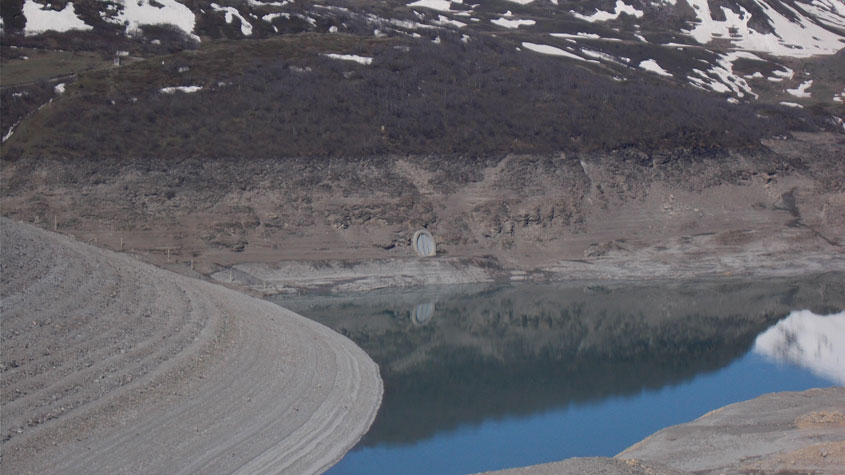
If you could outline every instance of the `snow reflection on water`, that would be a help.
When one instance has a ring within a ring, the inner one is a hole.
[[[808,369],[818,376],[831,380],[838,384],[845,384],[845,311],[826,316],[818,315],[808,310],[792,311],[790,315],[757,337],[754,347],[754,352],[776,361],[796,364]]]
[[[333,328],[362,346],[379,365],[386,392],[377,419],[358,445],[327,473],[338,475],[361,474],[462,474],[549,462],[569,457],[612,456],[666,426],[687,422],[717,408],[775,391],[797,391],[843,383],[841,363],[825,357],[840,376],[834,380],[802,365],[782,364],[762,352],[763,347],[790,347],[782,342],[791,340],[795,353],[835,353],[845,348],[842,314],[794,327],[784,316],[803,313],[794,309],[811,308],[820,315],[845,310],[845,274],[826,274],[802,278],[629,283],[603,281],[550,284],[447,286],[374,292],[368,295],[294,297],[281,295],[273,301]]]

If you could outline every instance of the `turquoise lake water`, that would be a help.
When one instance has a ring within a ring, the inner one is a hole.
[[[770,392],[845,385],[845,296],[845,275],[829,274],[807,278],[758,281],[727,280],[643,285],[599,282],[546,285],[441,287],[345,297],[273,298],[277,303],[323,323],[352,338],[379,364],[385,386],[383,405],[369,433],[328,474],[462,474],[549,462],[577,456],[612,456],[662,428],[694,419],[713,409]]]

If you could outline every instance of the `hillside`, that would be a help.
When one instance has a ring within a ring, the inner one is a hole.
[[[368,156],[388,154],[478,154],[610,150],[634,147],[647,151],[679,148],[728,149],[760,148],[760,139],[797,131],[843,130],[841,102],[845,93],[845,12],[836,0],[738,0],[712,5],[703,0],[607,2],[488,1],[473,5],[441,0],[422,0],[414,3],[353,1],[305,2],[175,2],[51,2],[49,9],[33,1],[3,0],[3,156],[163,158],[269,158],[283,156]],[[116,56],[123,66],[111,65]]]
[[[234,281],[268,290],[307,291],[333,280],[354,289],[440,281],[442,266],[473,267],[456,280],[509,278],[511,270],[545,280],[549,275],[609,278],[815,271],[842,264],[845,131],[841,120],[845,70],[843,15],[840,2],[792,0],[549,2],[488,1],[475,4],[429,0],[409,4],[394,1],[262,2],[55,2],[47,11],[30,1],[2,3],[3,215],[71,234],[117,250],[130,250],[176,270],[227,277],[231,266],[258,263]],[[434,233],[440,257],[424,277],[408,276],[412,234],[422,227]],[[357,268],[351,283],[347,262],[386,258],[386,263]],[[333,264],[299,272],[315,261]]]

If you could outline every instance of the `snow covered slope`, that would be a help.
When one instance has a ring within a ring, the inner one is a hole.
[[[541,22],[565,20],[570,24],[610,24],[622,36],[629,36],[650,25],[662,24],[663,33],[676,33],[690,38],[695,44],[708,45],[714,42],[728,42],[734,48],[783,56],[803,57],[821,54],[832,54],[845,47],[845,2],[838,0],[617,0],[559,1],[512,1],[508,11],[496,11],[498,4],[481,0],[471,5],[459,0],[420,0],[409,2],[390,0],[382,3],[388,6],[403,6],[422,19],[437,19],[423,23],[449,24],[460,27],[474,22],[483,25],[488,21],[504,18],[510,23],[528,27]],[[277,2],[254,0],[213,3],[202,0],[194,2],[171,0],[98,0],[93,3],[104,21],[125,26],[127,33],[145,25],[170,24],[189,35],[196,34],[197,16],[227,15],[227,24],[237,18],[243,36],[250,36],[253,24],[257,21],[269,22],[286,12],[302,14],[302,6],[288,0]],[[74,15],[75,6],[71,3],[53,2],[49,0],[25,0],[22,14],[27,20],[26,32],[33,33],[49,30],[64,31],[70,28],[90,29],[99,26],[97,21],[89,21],[83,26],[83,20]],[[325,16],[326,8],[355,14],[352,3],[340,0],[310,2],[304,7],[306,20]],[[391,18],[371,18],[376,21],[381,20],[391,23]],[[452,19],[451,15],[463,19],[460,23]],[[7,17],[17,12],[9,11],[2,16]],[[268,15],[274,16],[269,20],[263,18]],[[322,8],[323,14],[316,13]]]
[[[306,32],[428,39],[432,41],[471,41],[494,36],[526,54],[543,54],[551,61],[573,61],[620,81],[643,77],[720,94],[730,101],[823,101],[840,104],[845,79],[838,75],[818,77],[799,62],[834,56],[837,65],[843,65],[840,52],[845,48],[845,0],[511,0],[506,2],[487,0],[387,0],[381,1],[321,0],[309,2],[246,0],[98,0],[82,4],[50,0],[25,0],[21,12],[26,22],[15,19],[14,7],[2,11],[5,42],[17,35],[37,35],[51,30],[74,35],[73,30],[91,30],[86,34],[122,34],[144,41],[155,41],[150,25],[167,25],[168,31],[177,31],[188,41],[219,38],[265,38],[273,35]]]

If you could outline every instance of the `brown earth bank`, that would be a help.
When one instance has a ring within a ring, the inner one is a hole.
[[[624,150],[605,154],[461,157],[415,156],[337,159],[130,160],[98,159],[3,161],[2,215],[68,234],[103,247],[134,253],[151,263],[192,275],[203,275],[269,293],[318,290],[347,291],[422,284],[500,280],[551,280],[565,278],[616,278],[689,277],[720,274],[782,275],[845,269],[842,237],[845,233],[845,142],[844,134],[798,134],[793,138],[767,141],[768,152],[714,152],[686,150],[649,154]],[[437,258],[416,259],[410,241],[415,230],[429,229],[438,243]]]
[[[495,472],[490,472],[504,475],[605,473],[610,474],[664,474],[687,473],[749,474],[766,473],[799,474],[841,474],[845,465],[845,387],[767,394],[751,400],[726,406],[704,415],[694,421],[663,429],[612,458],[574,458],[559,462]]]
[[[1,219],[2,255],[0,262],[0,312],[2,316],[0,402],[3,415],[0,427],[0,470],[4,473],[106,473],[316,473],[333,465],[367,431],[381,402],[382,384],[376,364],[350,340],[325,327],[271,303],[206,282],[172,273],[139,261],[134,257],[105,250],[27,225]]]

